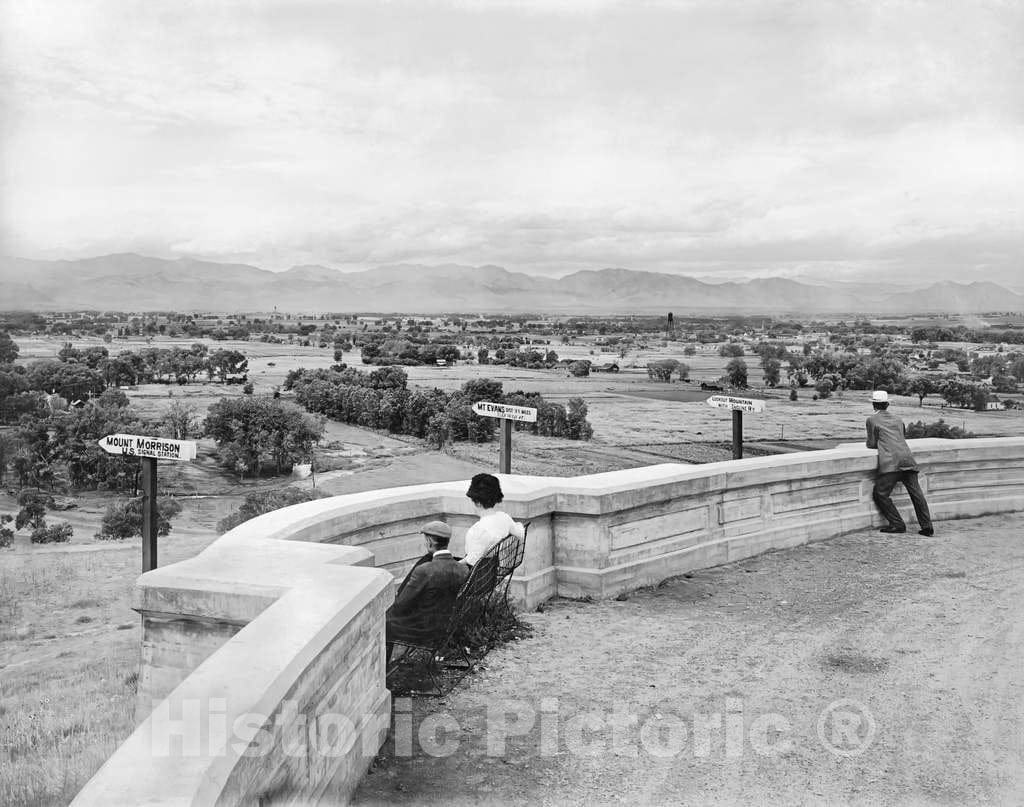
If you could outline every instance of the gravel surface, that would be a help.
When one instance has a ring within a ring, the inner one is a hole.
[[[444,699],[396,699],[396,731],[356,795],[355,804],[518,804],[545,805],[646,804],[944,805],[1024,803],[1024,549],[1017,515],[938,523],[936,537],[888,536],[866,531],[673,579],[618,601],[593,603],[558,600],[527,616],[535,635],[493,652],[482,670]]]

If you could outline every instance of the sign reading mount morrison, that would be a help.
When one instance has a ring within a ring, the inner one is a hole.
[[[98,441],[101,448],[106,452],[110,454],[188,461],[195,459],[197,455],[197,445],[195,441],[122,434],[106,435]]]

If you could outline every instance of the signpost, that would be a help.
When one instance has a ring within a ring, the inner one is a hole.
[[[732,420],[733,430],[732,437],[733,459],[742,459],[743,454],[742,437],[742,418],[744,412],[759,413],[765,410],[765,400],[740,397],[729,395],[713,395],[705,401],[710,407],[728,409],[732,410]]]
[[[143,572],[157,568],[157,557],[158,514],[156,502],[157,486],[157,459],[170,459],[189,462],[197,456],[196,441],[178,440],[137,435],[115,434],[106,436],[98,441],[101,448],[109,454],[139,457],[142,463],[143,511]]]
[[[511,438],[513,421],[524,422],[536,422],[538,409],[480,401],[473,404],[473,412],[481,416],[499,418],[501,422],[499,465],[499,473],[511,474]]]

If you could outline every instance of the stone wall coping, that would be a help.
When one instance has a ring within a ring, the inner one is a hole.
[[[847,475],[852,471],[868,474],[876,468],[877,452],[859,443],[848,443],[836,448],[695,465],[668,463],[578,477],[553,477],[498,475],[506,498],[503,508],[516,518],[525,519],[558,511],[599,514],[620,508],[621,502],[608,498],[651,486],[679,486],[672,496],[705,490],[728,487],[729,491],[791,478],[831,475]],[[343,525],[343,532],[355,532],[356,526],[344,526],[345,516],[368,515],[400,507],[412,518],[430,519],[450,515],[474,515],[473,506],[465,496],[466,482],[444,482],[384,489],[337,496],[283,508],[247,521],[220,539],[250,540],[256,538],[296,541],[318,540],[313,533],[323,533],[326,520]],[[956,461],[959,447],[974,452],[990,448],[995,455],[1009,447],[1024,447],[1024,437],[953,440],[934,438],[916,439],[909,442],[919,462]]]
[[[195,557],[143,574],[134,589],[132,607],[137,611],[157,614],[168,612],[167,603],[174,601],[173,614],[201,616],[244,624],[290,588],[313,585],[323,577],[325,565],[373,567],[373,554],[359,547],[298,542],[284,542],[275,539],[235,536],[229,533],[216,541]],[[176,594],[186,592],[193,596],[180,598]]]
[[[339,633],[391,585],[392,575],[381,569],[329,564],[321,567],[320,576],[285,590],[284,594],[195,669],[156,709],[172,721],[180,721],[191,703],[222,706],[216,720],[202,720],[203,754],[193,756],[180,753],[154,755],[154,731],[161,724],[156,711],[145,719],[78,794],[71,805],[147,804],[163,807],[216,803],[241,755],[236,749],[257,738],[261,726],[247,722],[243,731],[230,735],[236,720],[246,715],[272,716],[309,667]],[[173,752],[178,739],[169,744]]]

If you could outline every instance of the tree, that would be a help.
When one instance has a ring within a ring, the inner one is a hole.
[[[648,376],[651,380],[669,382],[672,380],[672,374],[678,370],[681,365],[677,360],[671,359],[663,359],[650,362],[647,365],[647,370]],[[686,370],[687,374],[689,370],[687,366]]]
[[[8,332],[5,330],[0,332],[0,364],[13,364],[19,355],[19,346],[12,339]]]
[[[0,548],[8,548],[12,546],[15,531],[5,525],[9,523],[15,518],[7,513],[0,516]]]
[[[209,407],[204,431],[217,442],[221,462],[225,467],[237,469],[241,462],[244,472],[259,475],[267,462],[273,463],[277,473],[289,472],[295,463],[308,457],[314,444],[322,437],[324,428],[323,421],[309,415],[293,404],[266,396],[244,396],[237,398],[224,398]]]
[[[187,440],[198,431],[199,425],[195,405],[174,400],[163,413],[162,422],[168,430],[172,438],[180,440]]]
[[[696,346],[693,344],[687,344],[683,349],[683,354],[688,357],[696,354],[697,350]]]
[[[719,356],[724,357],[734,357],[738,358],[745,355],[744,349],[742,345],[738,343],[730,342],[722,345],[719,349]]]
[[[143,497],[139,496],[128,500],[109,504],[101,523],[101,530],[94,536],[100,540],[121,540],[143,534]],[[156,504],[158,528],[158,536],[167,536],[171,531],[171,520],[181,512],[181,505],[176,499],[168,497],[158,497]]]
[[[778,359],[772,358],[767,358],[762,360],[763,372],[765,383],[769,386],[774,387],[778,385],[780,378],[781,363]]]
[[[208,371],[211,378],[215,377],[222,383],[227,383],[229,375],[244,375],[249,367],[246,357],[240,351],[220,349],[214,352],[208,359]]]
[[[388,366],[372,371],[369,375],[368,384],[371,388],[380,390],[391,389],[398,389],[403,390],[407,388],[408,375],[405,370],[398,367]]]
[[[905,390],[911,394],[916,395],[919,399],[919,407],[923,407],[923,400],[927,395],[932,394],[938,391],[931,378],[922,375],[913,376],[908,382]]]
[[[976,386],[973,391],[972,400],[972,404],[975,411],[985,411],[991,398],[990,394],[987,388],[983,386]]]
[[[954,377],[946,378],[940,386],[939,392],[947,403],[952,406],[967,408],[973,405],[975,385],[964,382]]]
[[[49,497],[41,492],[26,489],[19,494],[18,503],[21,507],[16,517],[15,529],[20,530],[27,526],[36,529],[45,526],[46,507]]]
[[[488,401],[497,402],[501,401],[503,389],[501,381],[496,381],[486,378],[474,379],[465,382],[461,389],[462,393],[473,403],[480,401]]]
[[[588,408],[583,399],[577,397],[569,398],[566,419],[567,432],[565,436],[570,439],[581,440],[590,440],[594,430],[587,420]]]
[[[737,387],[744,388],[747,386],[748,370],[746,363],[742,358],[737,357],[730,360],[726,367],[726,374],[731,385]]]
[[[1012,360],[1007,369],[1008,373],[1017,379],[1018,383],[1024,383],[1024,356],[1018,356]]]
[[[580,360],[572,363],[569,367],[570,374],[575,377],[586,377],[590,375],[591,363],[586,360]]]
[[[833,381],[826,377],[821,379],[816,383],[815,388],[820,398],[823,399],[829,398],[834,388]]]

